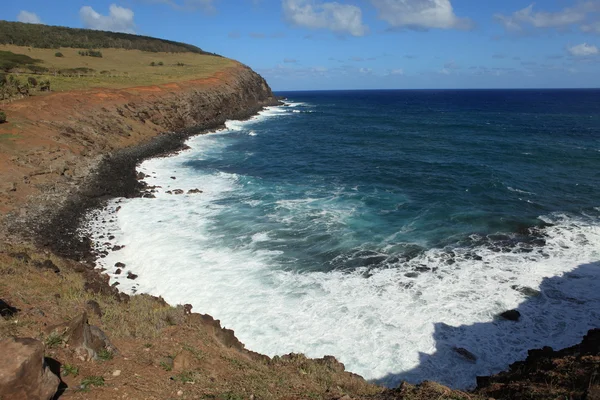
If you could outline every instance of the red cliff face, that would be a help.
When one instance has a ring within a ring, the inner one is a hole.
[[[101,89],[56,93],[28,98],[13,102],[4,106],[9,122],[0,126],[0,223],[21,227],[38,216],[45,216],[48,209],[54,212],[89,176],[91,171],[96,170],[104,157],[126,148],[132,148],[165,137],[165,133],[193,128],[195,129],[177,137],[178,142],[195,132],[218,127],[226,120],[247,118],[265,106],[277,103],[266,81],[248,67],[239,64],[215,74],[209,78],[161,85],[120,89]],[[147,151],[138,157],[147,157],[161,152],[159,146]],[[177,146],[172,144],[161,150],[175,150]]]

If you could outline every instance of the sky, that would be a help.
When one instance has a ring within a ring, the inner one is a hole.
[[[93,0],[1,0],[0,19],[25,22],[127,32],[185,42],[242,62],[264,76],[274,90],[479,88],[519,88],[600,87],[600,0],[422,0]]]

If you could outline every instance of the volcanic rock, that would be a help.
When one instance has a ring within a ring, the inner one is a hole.
[[[50,371],[44,360],[44,347],[41,341],[30,338],[8,338],[0,341],[0,353],[4,355],[0,359],[0,399],[15,400],[49,400],[53,398],[59,386],[60,379]]]

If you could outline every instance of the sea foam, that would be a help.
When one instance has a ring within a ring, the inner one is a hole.
[[[188,162],[218,155],[226,149],[217,135],[202,135],[188,140],[189,149],[173,157],[146,160],[138,169],[149,175],[145,182],[162,187],[153,199],[114,199],[103,209],[90,213],[85,230],[101,248],[106,248],[99,236],[115,235],[113,243],[126,246],[97,261],[121,290],[162,296],[171,304],[192,303],[195,311],[210,314],[220,319],[249,349],[272,356],[301,351],[311,357],[334,355],[351,371],[392,386],[403,380],[414,382],[428,379],[463,388],[473,387],[476,376],[499,372],[513,362],[526,356],[528,349],[549,345],[558,348],[575,344],[592,327],[600,323],[600,293],[593,288],[600,286],[600,224],[597,217],[556,214],[541,216],[548,225],[538,232],[544,243],[531,247],[518,243],[502,250],[474,236],[475,247],[432,248],[409,260],[388,260],[373,267],[359,267],[348,271],[310,272],[291,271],[280,264],[281,249],[270,248],[277,236],[261,230],[247,238],[241,229],[236,241],[226,241],[224,235],[236,235],[235,221],[231,221],[226,233],[214,222],[228,210],[224,199],[241,189],[240,175],[216,171],[199,171],[184,167]],[[248,122],[227,122],[228,132],[248,129],[255,121],[299,114],[288,113],[289,106],[269,108]],[[318,223],[342,223],[353,214],[352,208],[336,209],[333,205],[310,217]],[[290,211],[286,214],[293,229],[295,215],[303,215],[316,199],[280,200],[277,206]],[[496,314],[518,307],[523,316],[519,323],[497,320]],[[201,188],[202,194],[169,195],[165,192],[176,188],[184,189]],[[477,356],[475,364],[460,357],[453,348],[463,347]],[[109,214],[114,215],[117,205],[121,207],[113,223],[100,223]],[[116,262],[126,263],[125,274],[115,275]],[[126,279],[127,270],[140,275],[135,281]],[[260,202],[250,199],[246,204],[253,208],[260,207]]]

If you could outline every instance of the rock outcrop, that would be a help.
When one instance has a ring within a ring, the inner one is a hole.
[[[89,325],[88,320],[87,311],[72,319],[70,322],[49,328],[49,335],[53,335],[61,338],[63,343],[74,352],[79,359],[86,361],[98,359],[103,354],[118,354],[118,350],[109,340],[102,330],[95,326]]]
[[[0,341],[0,399],[13,400],[49,400],[53,398],[61,381],[47,366],[44,360],[44,346],[40,341],[30,338],[8,338]]]

